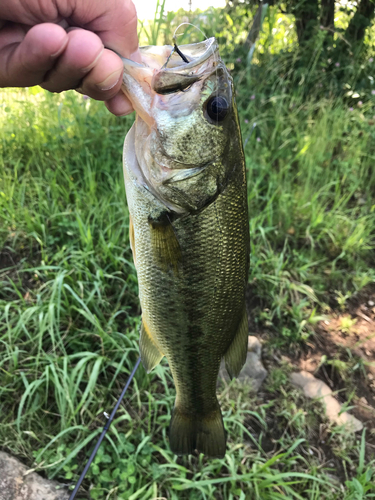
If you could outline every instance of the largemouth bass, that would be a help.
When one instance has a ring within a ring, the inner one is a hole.
[[[232,79],[219,55],[216,40],[212,38],[200,43],[180,46],[183,58],[170,46],[141,48],[142,64],[124,60],[123,90],[136,109],[136,119],[124,142],[124,176],[130,216],[130,240],[138,277],[142,319],[140,335],[140,356],[148,373],[166,356],[176,385],[176,399],[169,430],[170,448],[177,456],[198,451],[213,457],[224,457],[226,447],[226,437],[220,408],[216,394],[217,375],[223,357],[230,377],[237,377],[246,359],[248,330],[245,296],[249,265],[249,233],[245,165]]]

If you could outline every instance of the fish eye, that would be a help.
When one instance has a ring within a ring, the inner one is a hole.
[[[206,106],[208,116],[214,121],[217,122],[222,121],[226,116],[229,109],[229,105],[227,101],[224,97],[220,96],[214,96],[209,99],[207,103],[207,108]]]

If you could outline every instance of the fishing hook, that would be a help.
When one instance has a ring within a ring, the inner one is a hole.
[[[174,48],[174,49],[177,53],[183,60],[185,63],[189,63],[189,61],[186,57],[180,50],[177,45],[175,41]]]

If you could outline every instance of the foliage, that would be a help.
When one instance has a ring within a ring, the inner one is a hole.
[[[345,47],[345,45],[351,47],[349,53],[352,55],[354,51],[362,48],[366,32],[373,24],[375,12],[375,7],[372,0],[359,0],[355,2],[344,2],[340,0],[287,0],[283,1],[277,0],[268,0],[266,3],[285,14],[290,14],[294,16],[295,20],[295,29],[300,47],[310,51],[313,44],[314,46],[314,39],[319,28],[325,30],[329,39],[336,39],[342,51]],[[239,9],[244,11],[253,13],[261,2],[260,0],[227,0],[227,9],[231,16]],[[336,25],[337,20],[336,15],[338,12],[344,13],[348,20],[346,28],[343,32],[342,27]]]
[[[255,56],[252,60],[252,71],[258,79],[258,72],[262,72],[264,91],[271,94],[281,82],[288,88],[292,87],[304,92],[304,96],[310,96],[312,92],[329,97],[341,95],[350,107],[369,100],[374,101],[375,89],[374,60],[375,52],[373,42],[375,35],[375,26],[368,27],[364,32],[363,41],[359,44],[351,44],[345,36],[353,17],[353,6],[341,6],[336,9],[334,30],[318,22],[313,31],[313,35],[306,48],[299,43],[296,30],[297,20],[291,9],[287,9],[284,4],[278,3],[268,8]],[[163,1],[158,2],[154,21],[148,24],[142,22],[139,33],[141,44],[173,44],[173,35],[177,33],[178,44],[201,41],[204,36],[215,36],[219,42],[221,54],[228,60],[230,69],[242,69],[233,62],[241,60],[244,68],[249,48],[246,40],[257,7],[251,2],[229,2],[225,9],[210,9],[204,12],[198,9],[192,12],[188,12],[182,9],[176,12],[167,12]]]

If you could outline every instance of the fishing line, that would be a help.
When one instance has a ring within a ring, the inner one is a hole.
[[[137,361],[132,371],[120,396],[105,425],[97,443],[83,471],[80,476],[78,481],[74,489],[69,498],[69,500],[74,500],[91,464],[92,463],[103,440],[111,424],[114,419],[116,413],[135,374],[139,366],[141,359],[142,358],[138,357]]]
[[[177,36],[181,36],[182,36],[186,33],[181,33],[178,35],[177,34],[178,29],[182,26],[184,25],[188,25],[200,31],[207,41],[207,39],[208,39],[204,32],[197,26],[191,23],[187,22],[182,22],[175,30],[174,34],[172,38],[174,42],[175,46],[177,46]]]
[[[184,25],[188,25],[193,27],[201,32],[207,41],[207,37],[205,34],[199,27],[192,24],[193,23],[186,22],[182,22],[175,30],[172,39],[174,43],[174,46],[170,54],[167,59],[167,60],[161,68],[161,70],[166,68],[174,52],[175,52],[182,58],[185,63],[187,63],[192,62],[187,59],[187,58],[181,51],[178,46],[177,41],[177,37],[185,35],[185,33],[183,33],[177,34],[178,29],[182,26]]]

